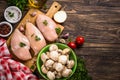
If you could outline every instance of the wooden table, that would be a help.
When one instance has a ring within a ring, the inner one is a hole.
[[[66,8],[64,9],[68,14],[68,18],[66,22],[62,24],[65,28],[63,33],[65,33],[69,32],[71,37],[72,37],[74,40],[76,36],[81,35],[85,37],[85,41],[84,45],[80,48],[79,49],[75,49],[77,55],[83,57],[86,62],[86,66],[90,75],[93,77],[93,80],[120,80],[120,0],[55,0],[62,4],[62,6],[66,6]],[[3,14],[4,10],[7,6],[6,1],[4,0],[0,0],[0,21],[3,21],[4,19]],[[47,4],[49,8],[50,6],[54,0],[48,0]]]

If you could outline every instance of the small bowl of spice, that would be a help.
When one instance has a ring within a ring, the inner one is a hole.
[[[20,21],[21,17],[22,17],[22,13],[20,9],[18,7],[14,6],[9,6],[11,7],[6,8],[4,12],[4,16],[7,21],[11,23],[18,23],[16,22]]]
[[[12,33],[13,29],[11,24],[5,21],[1,22],[0,23],[0,36],[2,37],[6,37],[10,35]]]

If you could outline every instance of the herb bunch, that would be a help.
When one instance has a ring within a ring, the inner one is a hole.
[[[22,10],[20,11],[24,11],[25,8],[28,4],[28,0],[7,0],[8,5],[11,6],[16,6]]]
[[[77,67],[75,73],[67,80],[92,80],[92,77],[88,75],[88,72],[85,66],[85,63],[83,59],[77,57]]]

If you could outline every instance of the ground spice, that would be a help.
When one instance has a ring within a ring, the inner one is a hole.
[[[9,25],[5,24],[1,24],[0,27],[0,34],[5,35],[9,33],[11,29]]]

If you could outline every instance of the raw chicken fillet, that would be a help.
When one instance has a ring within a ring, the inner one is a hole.
[[[38,28],[31,23],[29,22],[27,23],[26,24],[26,29],[25,34],[28,39],[29,39],[31,47],[35,53],[36,56],[40,50],[45,46],[46,46],[46,42],[43,36],[39,30],[40,29],[36,29]]]
[[[55,30],[56,24],[53,20],[45,15],[38,14],[40,15],[37,16],[36,23],[39,29],[42,33],[46,40],[51,42],[55,41],[58,37],[58,36]]]
[[[21,60],[28,60],[32,58],[30,52],[29,53],[30,45],[29,40],[28,40],[26,36],[25,36],[17,29],[16,29],[13,34],[11,38],[11,48],[15,56]]]

